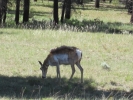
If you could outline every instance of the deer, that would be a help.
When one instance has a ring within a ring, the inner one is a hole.
[[[74,67],[75,63],[79,69],[81,73],[81,83],[83,83],[83,68],[81,66],[80,62],[82,58],[82,51],[76,47],[70,46],[63,46],[65,45],[58,47],[50,50],[50,52],[47,56],[43,63],[40,61],[38,61],[41,66],[40,70],[42,71],[42,78],[46,78],[47,73],[49,65],[50,66],[56,66],[57,77],[57,81],[61,82],[60,81],[61,79],[60,72],[60,65],[71,65],[72,73],[69,80],[71,80],[75,72],[75,65]]]

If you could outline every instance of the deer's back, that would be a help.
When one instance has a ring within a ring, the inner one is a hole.
[[[56,66],[58,64],[63,64],[67,65],[70,64],[75,63],[80,60],[81,60],[82,56],[82,52],[78,49],[74,49],[76,50],[68,53],[67,52],[65,53],[66,52],[62,53],[57,53],[51,54],[50,61],[49,60],[49,65],[54,66]]]

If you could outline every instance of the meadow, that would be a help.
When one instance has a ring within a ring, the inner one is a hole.
[[[128,15],[125,9],[122,9],[121,5],[117,5],[113,4],[108,5],[108,3],[102,4],[102,7],[99,9],[95,9],[90,5],[94,5],[90,3],[86,4],[84,8],[79,9],[77,5],[77,12],[81,12],[81,14],[73,12],[72,17],[70,21],[66,21],[66,23],[63,27],[59,26],[55,30],[50,27],[43,29],[43,22],[36,22],[39,24],[35,29],[33,23],[29,23],[30,27],[28,25],[24,27],[22,26],[17,27],[12,25],[12,23],[8,24],[4,27],[0,29],[0,93],[0,99],[45,99],[49,100],[58,99],[91,99],[89,100],[95,99],[99,100],[112,99],[133,99],[133,73],[132,69],[133,63],[133,47],[132,24],[129,23],[130,19],[130,15]],[[84,82],[82,85],[80,82],[80,73],[79,69],[75,65],[76,71],[73,78],[70,82],[69,78],[71,74],[71,66],[61,66],[61,83],[56,82],[56,67],[49,67],[47,75],[47,79],[41,79],[41,73],[40,66],[37,60],[43,61],[48,54],[51,49],[62,45],[66,45],[79,47],[83,53],[83,57],[81,63],[84,70]],[[38,10],[50,18],[53,15],[49,13],[43,13],[42,9],[46,7],[52,12],[50,5],[52,4],[49,0],[49,3],[41,3],[37,5],[33,3],[31,7],[32,11],[31,13],[34,14],[36,10],[34,7],[38,6],[37,10]],[[39,16],[35,15],[33,19],[42,20],[44,19]],[[106,65],[110,66],[110,70],[103,67]],[[7,18],[9,22],[13,16],[9,14],[10,18]],[[112,9],[108,7],[113,7]],[[46,12],[46,10],[43,11]]]

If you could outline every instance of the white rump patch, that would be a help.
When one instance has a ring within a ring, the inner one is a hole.
[[[80,60],[82,57],[82,52],[78,49],[76,49],[76,52],[78,56],[78,60]]]

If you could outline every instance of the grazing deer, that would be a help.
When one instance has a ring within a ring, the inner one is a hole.
[[[75,68],[74,65],[75,63],[80,70],[81,72],[81,84],[83,81],[83,69],[80,64],[81,59],[82,57],[82,53],[79,49],[75,47],[65,46],[60,46],[62,47],[58,47],[56,48],[51,50],[50,53],[44,61],[43,64],[39,61],[39,63],[41,66],[41,68],[40,68],[42,71],[42,78],[46,78],[46,76],[48,68],[49,65],[54,66],[56,66],[57,70],[56,68],[57,72],[57,80],[58,78],[60,82],[60,65],[62,64],[67,65],[71,65],[72,73],[70,78],[71,80],[75,72]]]

